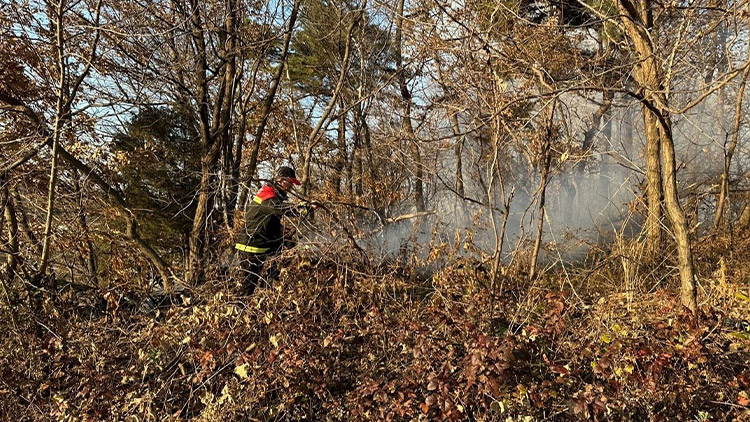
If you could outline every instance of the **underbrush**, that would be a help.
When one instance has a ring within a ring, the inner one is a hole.
[[[697,318],[679,308],[672,280],[662,281],[656,288],[599,288],[623,270],[619,259],[613,259],[582,275],[554,273],[532,283],[505,276],[493,295],[487,275],[476,262],[454,262],[426,280],[406,269],[383,266],[376,270],[362,264],[300,258],[287,262],[278,280],[249,298],[240,297],[229,281],[206,283],[178,304],[143,312],[127,290],[75,292],[68,286],[52,291],[17,288],[3,300],[0,345],[0,412],[6,420],[37,420],[356,421],[466,420],[475,421],[599,420],[632,421],[691,421],[750,420],[750,342],[747,252],[732,254],[720,238],[698,248],[702,305]]]

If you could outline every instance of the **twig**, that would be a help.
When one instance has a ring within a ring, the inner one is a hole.
[[[750,409],[750,406],[744,406],[728,402],[712,401],[709,402],[715,404],[726,405],[732,407],[734,407],[746,410]]]
[[[38,324],[44,328],[57,338],[58,340],[62,340],[62,337],[61,337],[53,331],[46,325],[40,321],[36,320],[37,324]]]
[[[331,217],[342,229],[345,233],[355,249],[360,253],[367,263],[369,263],[369,259],[367,253],[358,245],[356,240],[335,212],[331,210],[323,204],[319,202],[314,203],[320,208],[329,213]]]

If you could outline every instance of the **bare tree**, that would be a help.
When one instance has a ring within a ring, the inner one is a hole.
[[[344,45],[339,74],[332,91],[331,96],[316,124],[308,135],[305,148],[302,154],[302,181],[301,179],[303,193],[307,194],[309,188],[311,169],[313,158],[313,152],[315,148],[322,139],[331,121],[329,118],[336,105],[348,75],[354,30],[361,21],[366,7],[366,0],[363,1],[358,10],[354,11],[355,16],[351,20],[347,27],[344,37]]]
[[[552,144],[555,136],[554,131],[553,124],[555,113],[555,109],[557,101],[554,98],[549,100],[549,104],[545,104],[541,114],[544,116],[537,135],[540,139],[541,147],[536,161],[540,180],[538,190],[538,212],[534,244],[531,259],[529,266],[529,278],[534,279],[537,275],[537,264],[542,241],[544,221],[545,221],[547,189],[550,175],[550,168],[552,160]]]
[[[257,169],[258,157],[263,136],[276,96],[277,91],[283,75],[289,54],[290,45],[294,29],[297,21],[301,0],[296,0],[293,4],[284,34],[283,45],[278,66],[274,74],[270,87],[263,100],[262,107],[260,113],[260,120],[256,128],[251,146],[250,159],[249,163],[244,173],[243,181],[247,182],[255,173]],[[241,188],[241,192],[238,197],[237,206],[238,209],[244,209],[245,202],[247,201],[247,187],[246,183],[242,183]],[[241,142],[238,147],[238,152],[241,152]],[[238,158],[241,159],[240,153]]]
[[[619,0],[617,4],[623,31],[633,43],[637,59],[634,65],[635,80],[639,89],[638,95],[643,105],[644,120],[647,142],[649,217],[649,224],[657,224],[654,220],[656,193],[655,172],[657,152],[661,160],[661,179],[664,196],[665,207],[673,229],[678,252],[679,268],[681,280],[681,303],[693,311],[697,309],[696,288],[689,230],[685,214],[680,204],[677,189],[677,170],[671,120],[665,92],[667,81],[657,60],[657,48],[654,44],[654,38],[648,31],[652,26],[652,4],[649,0],[637,4],[627,0]],[[648,228],[652,241],[654,236]]]
[[[746,50],[747,59],[744,65],[744,69],[737,92],[734,113],[734,121],[731,134],[731,138],[727,146],[725,139],[723,151],[724,157],[716,208],[713,221],[713,227],[716,231],[720,226],[724,218],[729,195],[729,183],[730,171],[733,157],[737,148],[742,120],[742,109],[746,85],[750,71],[750,42]],[[719,93],[723,93],[723,89],[719,89]],[[746,5],[746,11],[750,6]]]
[[[102,1],[97,2],[93,24],[95,29],[90,50],[83,64],[83,70],[77,75],[69,75],[68,53],[66,49],[67,36],[66,29],[66,13],[71,12],[66,0],[59,0],[55,6],[50,22],[54,22],[54,30],[57,72],[57,84],[55,89],[56,101],[51,139],[52,156],[50,171],[47,212],[44,230],[42,252],[39,267],[39,274],[45,274],[49,262],[52,221],[57,184],[58,164],[58,157],[63,128],[71,120],[71,109],[82,82],[87,77],[96,56],[100,35],[98,25]]]
[[[417,212],[425,211],[424,180],[422,157],[417,137],[414,131],[411,115],[412,103],[412,95],[409,88],[404,59],[404,20],[405,0],[399,0],[395,13],[395,26],[396,62],[396,69],[398,76],[398,82],[403,106],[402,125],[403,134],[408,145],[414,162],[414,199]]]

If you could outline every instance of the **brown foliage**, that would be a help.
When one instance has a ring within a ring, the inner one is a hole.
[[[399,268],[372,268],[323,260],[312,262],[300,257],[285,261],[280,280],[248,299],[234,296],[230,282],[207,284],[181,303],[145,313],[136,306],[141,299],[119,290],[74,292],[69,285],[56,292],[39,291],[14,297],[14,311],[4,308],[3,331],[1,360],[0,412],[14,420],[262,420],[520,420],[693,420],[737,420],[747,416],[749,340],[744,321],[721,301],[703,308],[698,320],[677,307],[670,291],[658,290],[637,303],[628,303],[626,295],[566,292],[539,287],[555,280],[540,280],[538,287],[519,286],[494,301],[485,286],[488,277],[471,262],[456,262],[428,279]],[[731,305],[747,310],[747,302],[737,295]]]

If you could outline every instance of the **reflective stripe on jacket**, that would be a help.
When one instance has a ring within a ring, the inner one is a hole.
[[[253,253],[256,254],[261,254],[266,253],[271,249],[269,248],[260,248],[241,244],[237,243],[236,245],[235,243],[235,249],[245,252]]]
[[[281,218],[289,210],[284,204],[287,194],[271,185],[266,185],[253,197],[253,201],[249,203],[245,211],[244,220],[244,226],[237,235],[235,248],[242,251],[257,254],[278,252],[283,244],[283,230]]]

